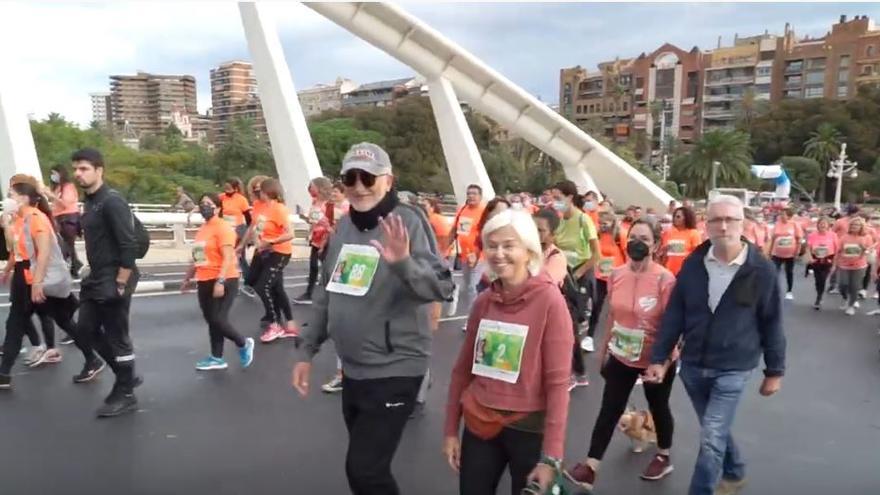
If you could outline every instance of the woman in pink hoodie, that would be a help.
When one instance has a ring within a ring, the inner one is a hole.
[[[523,212],[507,210],[488,221],[482,231],[485,258],[494,279],[489,289],[480,294],[473,305],[467,326],[465,340],[452,372],[446,415],[444,452],[450,465],[459,475],[460,493],[464,495],[493,495],[505,468],[510,470],[512,494],[519,494],[528,482],[535,481],[546,490],[561,465],[568,413],[571,360],[559,358],[570,355],[574,344],[571,318],[557,283],[542,269],[543,255],[537,230],[531,218]],[[466,425],[459,438],[462,416]]]
[[[594,426],[587,461],[575,466],[570,475],[577,483],[591,490],[601,461],[609,444],[619,419],[624,412],[633,387],[648,366],[652,347],[676,279],[672,273],[653,259],[659,245],[659,229],[649,222],[637,219],[629,229],[626,248],[628,262],[613,271],[608,282],[608,308],[607,321],[608,329],[600,352],[601,374],[606,379],[599,415]],[[641,477],[646,480],[659,480],[674,470],[670,458],[674,422],[669,405],[669,398],[676,373],[666,373],[663,383],[644,383],[644,391],[656,428],[658,450]],[[667,362],[667,367],[673,366],[674,355]]]

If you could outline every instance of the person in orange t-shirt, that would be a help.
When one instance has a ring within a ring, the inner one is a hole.
[[[239,243],[243,239],[247,232],[252,218],[252,211],[247,199],[242,193],[242,183],[240,179],[236,178],[230,178],[224,184],[224,193],[219,195],[222,204],[223,214],[223,219],[229,223],[235,230]],[[245,255],[239,256],[239,264],[242,275],[247,278],[249,268]]]
[[[427,216],[437,241],[438,253],[446,253],[449,248],[449,238],[451,223],[440,211],[440,202],[435,198],[425,198],[421,204]],[[443,303],[441,302],[432,302],[431,321],[431,327],[432,331],[436,331],[439,327],[439,320],[441,316]]]
[[[299,330],[293,319],[290,301],[283,286],[283,273],[292,255],[292,242],[294,235],[290,220],[290,211],[282,202],[283,194],[280,182],[276,179],[268,179],[261,184],[262,197],[267,202],[259,217],[255,220],[256,226],[255,231],[259,240],[257,249],[263,257],[263,268],[254,287],[264,306],[266,313],[272,317],[271,322],[260,338],[261,342],[268,343],[280,338],[290,338],[299,336]]]
[[[673,227],[662,233],[661,238],[660,254],[664,265],[672,274],[677,276],[686,258],[703,242],[702,237],[696,227],[696,217],[693,211],[687,207],[678,207],[673,213]]]
[[[254,341],[251,337],[246,339],[230,324],[229,313],[238,291],[239,273],[235,260],[235,247],[237,236],[233,229],[222,217],[222,203],[218,195],[208,193],[199,198],[199,210],[205,221],[197,233],[192,246],[192,255],[193,261],[186,274],[181,290],[185,291],[190,287],[193,277],[197,282],[198,302],[204,318],[209,327],[210,355],[196,363],[195,368],[202,371],[226,369],[228,365],[223,358],[224,339],[229,339],[238,346],[240,363],[243,368],[249,367],[253,361]]]
[[[599,216],[598,231],[600,257],[595,269],[595,290],[589,322],[590,335],[594,334],[607,296],[608,290],[607,282],[613,270],[625,263],[624,247],[623,249],[614,233],[618,230],[616,216],[612,213],[604,212]],[[628,232],[624,235],[628,237]]]
[[[485,210],[482,194],[482,188],[478,185],[472,184],[467,187],[467,201],[457,212],[450,233],[450,237],[453,241],[453,254],[460,261],[469,308],[476,296],[476,288],[480,279],[479,264],[478,266],[479,257],[476,247],[478,232],[477,226]]]
[[[774,225],[770,250],[772,258],[778,271],[784,264],[787,286],[786,300],[793,300],[793,295],[792,291],[793,283],[793,266],[800,249],[803,233],[799,225],[793,221],[794,214],[792,209],[786,208],[778,218],[777,223]]]

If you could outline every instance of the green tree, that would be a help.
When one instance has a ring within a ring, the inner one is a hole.
[[[819,200],[824,202],[825,198],[825,181],[824,179],[830,165],[830,161],[837,157],[840,151],[840,145],[842,137],[840,133],[834,125],[829,123],[822,123],[818,129],[810,134],[810,138],[804,142],[804,156],[811,158],[818,162],[821,166],[821,173],[819,188]]]
[[[385,137],[376,131],[358,129],[353,118],[334,118],[309,124],[310,133],[323,173],[329,177],[336,177],[339,173],[344,155],[352,145],[362,142],[370,142],[380,145],[384,144]]]
[[[181,131],[173,122],[167,126],[163,132],[162,137],[163,142],[162,142],[161,150],[167,153],[172,153],[181,151],[184,149],[185,145]]]
[[[673,175],[677,181],[688,184],[688,193],[694,197],[707,194],[712,184],[713,163],[718,161],[717,172],[717,185],[740,185],[749,179],[749,166],[752,162],[748,135],[740,131],[711,130],[705,133],[692,150],[675,161],[672,167]]]
[[[822,167],[819,162],[811,158],[796,156],[792,157],[782,157],[780,161],[790,178],[793,184],[802,188],[811,196],[815,197],[817,190],[820,186],[824,172]]]
[[[214,157],[215,171],[214,180],[219,183],[230,177],[236,176],[245,179],[259,174],[263,174],[272,176],[276,175],[274,162],[268,146],[257,132],[251,119],[245,118],[236,118],[227,129],[226,142],[217,150]]]

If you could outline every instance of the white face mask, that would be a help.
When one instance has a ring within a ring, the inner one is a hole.
[[[17,213],[20,208],[20,202],[8,197],[3,199],[2,206],[4,214],[5,213],[13,214]]]
[[[519,202],[513,202],[515,203],[511,203],[511,208],[514,210],[522,210],[523,208],[523,203]]]

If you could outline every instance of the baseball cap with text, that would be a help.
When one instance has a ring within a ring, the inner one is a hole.
[[[352,146],[344,157],[340,174],[344,174],[350,170],[357,169],[364,171],[377,176],[392,174],[392,167],[389,155],[379,146],[371,143],[363,142]]]

